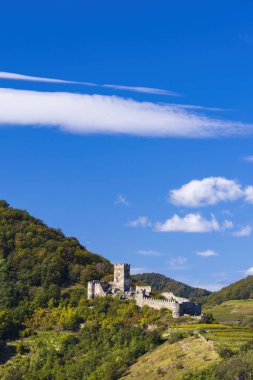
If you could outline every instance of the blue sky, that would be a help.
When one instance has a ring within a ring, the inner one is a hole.
[[[0,197],[7,200],[12,206],[27,210],[50,225],[61,229],[69,236],[74,235],[88,248],[105,256],[113,262],[130,262],[134,272],[155,271],[196,286],[217,289],[253,272],[252,244],[253,240],[253,150],[252,77],[253,53],[253,4],[249,1],[181,1],[173,2],[158,1],[95,1],[44,1],[39,4],[32,1],[9,1],[1,4],[0,25],[0,164],[1,178]]]

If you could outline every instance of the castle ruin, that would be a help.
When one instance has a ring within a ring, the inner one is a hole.
[[[196,316],[201,314],[201,304],[199,303],[192,302],[188,299],[176,296],[171,292],[164,292],[161,294],[164,299],[156,299],[152,298],[152,291],[151,286],[141,286],[139,285],[133,290],[130,285],[130,264],[114,264],[114,282],[105,282],[98,280],[88,281],[88,299],[92,299],[96,297],[104,297],[108,295],[114,296],[118,295],[123,298],[128,299],[133,299],[140,308],[146,305],[152,308],[159,309],[165,308],[172,311],[172,316],[175,318],[185,315],[192,315]]]

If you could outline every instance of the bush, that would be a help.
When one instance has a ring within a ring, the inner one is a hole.
[[[187,335],[184,333],[177,331],[172,331],[170,334],[170,336],[168,340],[169,343],[172,344],[177,342],[185,338],[186,338]]]
[[[23,355],[26,351],[24,344],[22,342],[18,342],[16,345],[16,349],[18,354]]]
[[[222,347],[224,348],[220,348],[218,352],[220,357],[224,359],[232,357],[235,353],[234,351],[227,347]]]

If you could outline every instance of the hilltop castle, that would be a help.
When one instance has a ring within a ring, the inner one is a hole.
[[[134,299],[139,307],[143,307],[145,305],[157,309],[165,308],[171,310],[173,317],[177,318],[183,315],[201,315],[201,304],[192,302],[185,298],[175,296],[172,292],[166,292],[162,293],[163,299],[153,299],[151,296],[151,286],[138,286],[134,289],[131,288],[130,283],[130,264],[114,264],[114,282],[105,282],[98,280],[88,281],[88,299],[92,299],[96,297],[104,297],[108,295],[119,295],[123,298],[130,299]]]

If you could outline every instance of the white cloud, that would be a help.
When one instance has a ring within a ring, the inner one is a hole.
[[[245,272],[245,275],[248,276],[253,276],[253,267],[248,268]]]
[[[201,180],[193,180],[179,188],[170,191],[170,200],[173,204],[189,207],[197,207],[216,204],[221,201],[233,201],[243,196],[244,194],[240,184],[233,180],[229,180],[223,177],[209,177]]]
[[[130,204],[130,203],[124,195],[120,194],[121,195],[118,195],[115,201],[116,204],[120,204],[125,206],[129,206]]]
[[[14,73],[6,72],[0,72],[0,79],[17,80],[21,81],[36,82],[54,83],[65,84],[72,84],[88,86],[92,87],[109,88],[117,90],[135,92],[150,94],[163,95],[178,96],[180,95],[172,91],[161,89],[149,87],[143,87],[119,85],[109,84],[100,84],[89,82],[75,81],[59,79],[48,78],[44,77],[32,76]]]
[[[253,186],[248,186],[248,188],[247,186],[244,192],[245,194],[245,200],[249,203],[253,203]]]
[[[163,256],[163,254],[157,251],[153,250],[149,249],[151,250],[140,250],[137,252],[139,255],[148,256],[153,256],[157,257],[159,256]]]
[[[243,227],[239,230],[234,232],[233,235],[233,236],[238,237],[246,237],[251,235],[252,231],[252,227],[249,225],[247,225]]]
[[[195,214],[191,213],[181,217],[176,214],[171,218],[166,220],[164,223],[156,223],[155,227],[155,231],[162,232],[177,232],[198,233],[202,233],[207,232],[218,231],[221,229],[219,224],[215,217],[212,215],[210,220],[206,219],[199,214]]]
[[[168,263],[170,268],[171,269],[178,270],[185,269],[188,259],[185,257],[179,256],[177,257],[171,258]]]
[[[92,95],[85,95],[70,93],[28,91],[3,88],[0,91],[0,125],[25,125],[51,127],[57,127],[64,131],[82,134],[98,133],[123,134],[143,136],[182,137],[209,137],[242,134],[253,130],[251,126],[239,123],[220,120],[201,115],[169,105],[164,105],[148,102],[141,102],[114,96]]]
[[[151,227],[152,225],[152,224],[148,217],[144,216],[141,216],[136,219],[127,223],[128,226],[136,228],[139,227]]]
[[[218,256],[218,253],[212,250],[208,249],[209,250],[201,251],[197,251],[196,253],[197,255],[205,258],[209,257]]]

